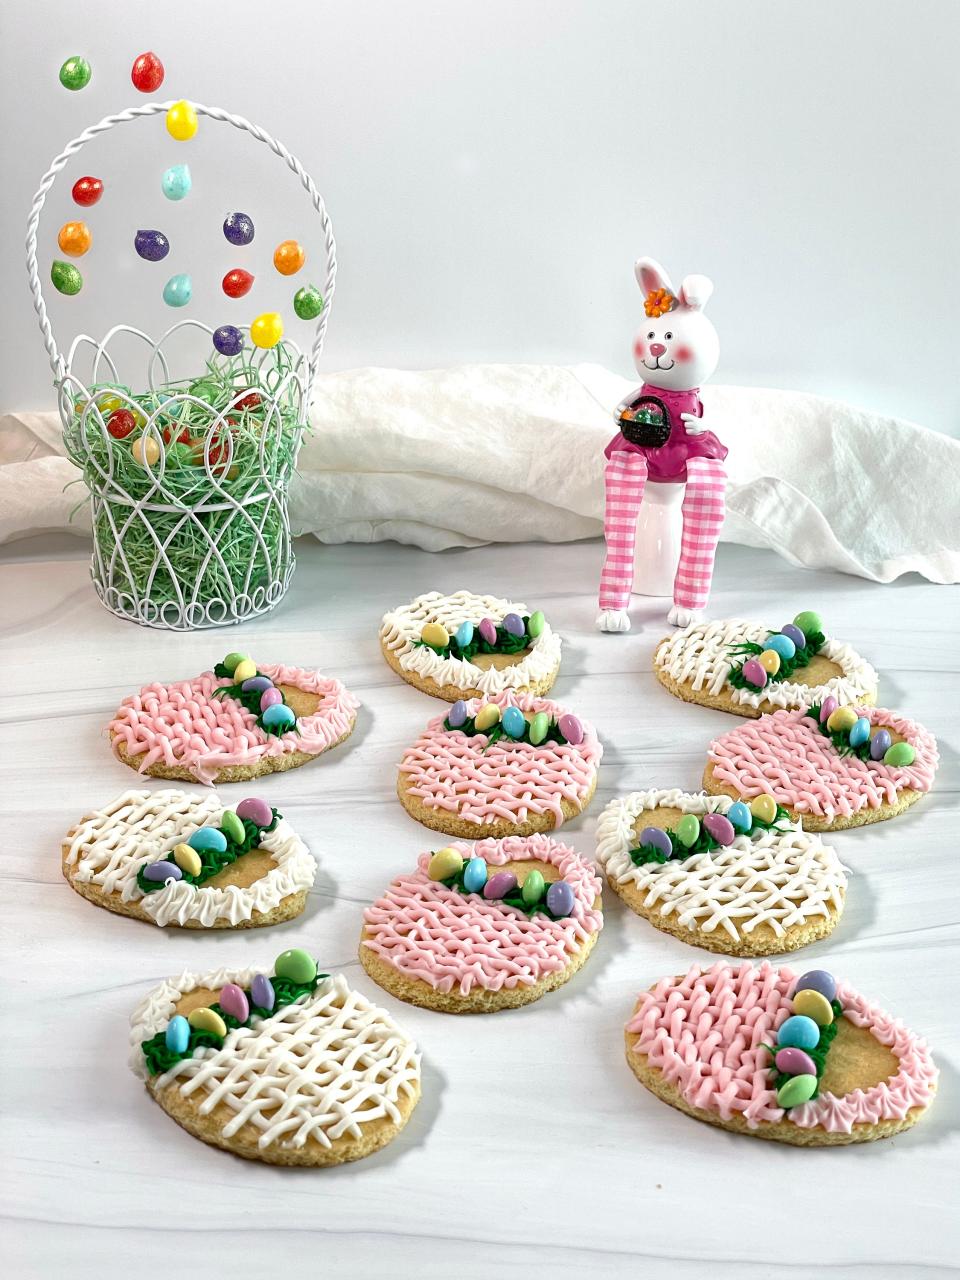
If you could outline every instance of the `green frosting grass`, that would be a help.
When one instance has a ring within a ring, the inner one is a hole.
[[[463,646],[459,645],[455,636],[451,636],[447,645],[441,646],[431,645],[421,639],[413,641],[413,647],[427,647],[442,657],[449,657],[470,662],[478,653],[512,655],[520,652],[527,647],[534,638],[529,635],[529,615],[522,618],[525,630],[523,635],[517,636],[510,633],[500,624],[496,625],[497,639],[492,644],[481,637],[476,627],[470,644]]]
[[[274,830],[281,816],[277,810],[272,809],[273,818],[269,826],[262,828],[247,819],[241,819],[246,837],[239,844],[224,833],[228,847],[222,852],[210,849],[197,850],[202,862],[201,872],[195,876],[183,873],[182,880],[196,886],[200,886],[245,854],[259,847],[261,835]],[[145,895],[165,888],[165,883],[147,879],[144,875],[145,868],[151,864],[147,863],[137,870],[137,885]]]
[[[834,1000],[830,1003],[834,1014],[834,1021],[828,1026],[820,1029],[820,1038],[818,1044],[814,1049],[804,1050],[815,1064],[818,1086],[812,1098],[819,1096],[819,1084],[824,1072],[829,1048],[837,1034],[840,1020],[844,1012],[838,1001]],[[792,1074],[781,1072],[774,1065],[772,1069],[774,1076],[774,1089],[778,1092],[780,1088],[792,1078]],[[764,1045],[768,1052],[775,1056],[779,1049]]]
[[[276,736],[281,736],[276,729],[266,726],[263,722],[263,712],[260,705],[263,690],[243,690],[242,686],[243,682],[237,682],[229,686],[223,686],[214,691],[213,696],[216,698],[228,696],[241,703],[256,719],[257,725],[266,733]],[[216,663],[213,674],[219,678],[233,679],[233,675],[223,663]],[[298,721],[294,720],[293,724],[282,727],[282,734],[296,729]],[[283,705],[288,705],[282,693],[279,689]],[[257,670],[256,675],[263,674]]]
[[[806,710],[805,714],[814,720],[821,735],[829,739],[836,751],[842,756],[853,756],[865,761],[871,759],[871,743],[870,739],[856,747],[851,746],[849,739],[849,730],[829,730],[826,723],[820,723],[821,704],[814,704]]]
[[[805,645],[797,649],[792,659],[782,659],[778,671],[774,674],[767,673],[767,684],[778,683],[791,678],[796,671],[808,665],[813,657],[820,652],[827,639],[822,632],[817,632],[805,637]],[[744,641],[730,647],[729,653],[739,656],[744,656],[744,661],[765,651],[770,645]],[[741,662],[740,666],[732,667],[726,682],[738,689],[745,688],[756,691],[758,687],[743,677]]]
[[[649,844],[640,846],[630,850],[629,855],[634,865],[640,866],[652,863],[664,864],[668,861],[681,861],[697,854],[715,851],[721,844],[703,828],[701,817],[701,825],[698,837],[694,844],[688,847],[681,842],[673,829],[666,829],[665,833],[671,841],[672,851],[669,856],[659,849]],[[759,831],[775,830],[781,833],[792,828],[787,811],[778,805],[774,819],[770,822],[765,822],[753,815],[753,824],[749,833],[736,833],[752,835]],[[781,825],[785,820],[789,823],[786,827]]]

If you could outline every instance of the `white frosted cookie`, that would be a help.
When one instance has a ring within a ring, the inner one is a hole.
[[[561,641],[539,610],[530,613],[526,606],[491,596],[462,591],[447,595],[431,591],[385,614],[380,626],[380,643],[386,661],[404,680],[423,691],[451,702],[466,698],[497,695],[507,690],[542,695],[552,687],[560,665]]]
[[[193,928],[243,928],[270,925],[301,914],[318,868],[315,860],[287,820],[261,800],[250,798],[227,810],[216,794],[189,794],[179,790],[128,790],[105,807],[83,818],[62,843],[62,870],[68,882],[82,897],[110,911],[160,925]]]
[[[631,909],[657,927],[693,945],[730,955],[758,956],[792,951],[828,935],[837,924],[843,909],[847,880],[836,851],[789,819],[768,796],[759,797],[754,805],[760,816],[742,801],[673,789],[638,792],[611,802],[600,817],[597,832],[597,856],[611,886]]]
[[[220,970],[202,975],[186,973],[151,990],[131,1018],[131,1067],[163,1109],[194,1137],[247,1158],[277,1165],[333,1165],[367,1156],[390,1142],[405,1125],[420,1096],[420,1057],[415,1045],[386,1012],[349,987],[344,978],[318,974],[316,962],[303,950],[284,951],[271,969]]]
[[[873,704],[876,700],[878,679],[876,671],[850,645],[825,637],[819,615],[805,610],[778,632],[760,623],[738,619],[698,622],[662,640],[654,655],[654,671],[661,684],[680,699],[751,718],[779,709],[801,709],[832,696],[842,704]]]

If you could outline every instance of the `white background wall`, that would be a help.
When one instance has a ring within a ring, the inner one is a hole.
[[[264,124],[300,156],[325,193],[338,238],[341,272],[327,350],[327,368],[374,364],[426,367],[465,361],[597,361],[626,374],[641,307],[630,264],[640,252],[658,257],[677,275],[696,269],[715,278],[712,312],[724,346],[718,381],[810,389],[960,434],[960,389],[957,384],[958,162],[960,7],[952,0],[726,0],[491,0],[470,4],[421,0],[164,0],[4,0],[0,8],[2,163],[0,410],[53,406],[50,377],[26,286],[21,247],[29,201],[50,158],[84,125],[140,99],[127,78],[134,55],[152,47],[169,70],[161,95],[218,103]],[[293,233],[314,247],[304,197],[276,162],[224,127],[206,126],[195,143],[174,144],[157,119],[116,130],[69,173],[41,228],[41,262],[48,271],[60,222],[73,213],[68,184],[82,172],[98,173],[111,189],[88,217],[96,245],[81,263],[87,282],[79,299],[55,300],[54,317],[65,334],[82,326],[98,333],[120,319],[156,328],[171,316],[157,300],[168,273],[191,270],[197,295],[190,313],[218,324],[289,302],[293,291],[268,265],[273,243]],[[240,259],[219,234],[220,219],[231,208],[247,209],[257,220],[260,281],[246,303],[227,303],[218,290],[220,275]],[[136,226],[159,226],[174,240],[174,253],[158,267],[139,262],[131,246]],[[175,206],[158,194],[161,169],[186,158],[194,169],[195,196]],[[87,90],[69,95],[56,81],[61,60],[75,51],[88,56],[96,74]]]

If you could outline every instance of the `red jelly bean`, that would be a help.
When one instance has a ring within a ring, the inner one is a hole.
[[[260,408],[262,402],[259,393],[254,392],[250,392],[240,399],[236,404],[236,408],[242,410],[254,410]]]
[[[134,87],[142,93],[151,93],[156,91],[162,83],[164,78],[164,67],[157,55],[150,50],[139,55],[132,64],[131,79]]]
[[[129,436],[136,427],[136,419],[132,411],[125,409],[117,409],[109,417],[107,421],[107,431],[114,439],[123,439]]]
[[[223,277],[222,286],[224,293],[231,298],[239,298],[245,296],[250,290],[254,282],[254,275],[242,269],[232,269]]]
[[[103,182],[98,178],[91,176],[83,176],[76,181],[72,188],[72,197],[75,203],[84,207],[90,207],[99,201],[103,192]]]
[[[162,436],[165,445],[170,445],[171,443],[184,444],[189,444],[191,440],[189,429],[185,427],[181,429],[174,439],[173,434],[174,429],[168,426],[163,429]]]

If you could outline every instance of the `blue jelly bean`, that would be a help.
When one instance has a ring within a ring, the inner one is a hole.
[[[794,1047],[806,1050],[814,1049],[820,1041],[820,1029],[815,1021],[806,1015],[796,1014],[786,1019],[777,1032],[777,1047]]]
[[[218,828],[210,827],[202,827],[193,833],[187,840],[188,845],[199,852],[206,850],[222,853],[227,850],[227,840],[225,836]]]
[[[771,635],[765,643],[767,648],[777,652],[782,660],[790,660],[795,656],[797,647],[793,640],[782,632]]]
[[[519,708],[512,706],[504,709],[502,716],[502,721],[504,732],[513,739],[520,739],[524,734],[526,727],[526,720]]]
[[[546,897],[546,905],[552,915],[559,918],[568,916],[572,913],[575,903],[575,895],[571,886],[566,880],[559,880],[554,882],[548,887]]]
[[[868,742],[870,738],[871,722],[865,717],[859,717],[856,722],[849,731],[848,739],[850,746],[856,748]]]
[[[179,274],[171,277],[166,283],[163,290],[163,299],[166,304],[173,307],[181,307],[187,305],[192,299],[192,282],[190,276],[186,274]]]
[[[252,1003],[261,1009],[272,1011],[276,1000],[274,988],[269,978],[263,974],[258,974],[254,977],[251,987],[251,997]]]
[[[242,682],[241,687],[242,691],[247,692],[251,691],[262,692],[269,688],[273,687],[273,683],[271,679],[263,675],[259,675],[250,677]]]
[[[469,892],[481,892],[486,884],[488,876],[487,866],[483,858],[477,857],[471,857],[465,864],[462,874],[464,888]]]
[[[870,754],[873,760],[882,760],[886,752],[892,744],[892,738],[889,732],[885,729],[881,728],[873,737],[871,741]]]
[[[182,200],[190,191],[192,187],[192,179],[188,164],[179,164],[170,167],[163,173],[161,183],[163,194],[169,199],[175,201]]]
[[[161,860],[143,867],[143,878],[152,882],[165,883],[168,879],[181,880],[183,875],[181,868],[172,861]]]
[[[472,622],[468,621],[464,621],[457,629],[455,633],[455,638],[458,644],[462,648],[468,646],[472,642],[474,634],[474,626]]]
[[[741,833],[749,833],[753,824],[753,818],[748,805],[741,801],[736,801],[727,812],[727,817],[736,830]]]
[[[186,1017],[178,1014],[174,1016],[168,1024],[164,1036],[166,1048],[172,1052],[183,1055],[189,1046],[190,1027]]]
[[[452,705],[447,718],[449,725],[453,728],[459,728],[465,723],[467,716],[467,709],[465,701],[458,700]]]
[[[668,858],[672,856],[673,849],[670,839],[666,832],[660,828],[649,826],[640,831],[640,847],[650,846],[665,854]]]
[[[273,729],[286,729],[292,727],[296,719],[295,715],[291,708],[284,704],[274,704],[266,709],[262,714],[262,723],[265,727]]]

